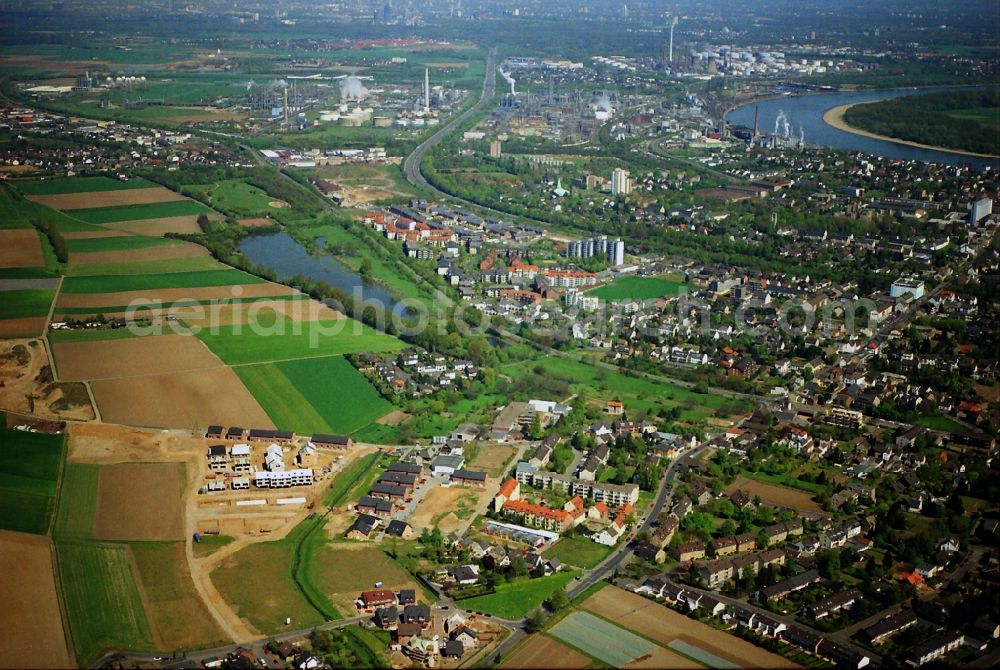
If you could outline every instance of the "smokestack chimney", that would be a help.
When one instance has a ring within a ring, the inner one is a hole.
[[[759,108],[760,107],[755,105],[754,123],[753,132],[753,136],[754,140],[758,135]]]
[[[287,127],[288,123],[288,89],[286,86],[283,90],[283,105],[284,123]]]
[[[425,102],[425,112],[429,112],[430,104],[430,98],[429,75],[429,68],[425,68],[425,80],[424,84]]]

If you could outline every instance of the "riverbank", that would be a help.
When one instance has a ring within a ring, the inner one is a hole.
[[[924,144],[869,132],[847,124],[844,118],[847,110],[857,105],[870,104],[881,101],[875,100],[847,104],[834,107],[826,111],[822,118],[825,123],[838,130],[872,139],[894,143],[921,149],[939,151],[957,155],[990,159],[999,158],[995,155],[976,153],[943,147]]]

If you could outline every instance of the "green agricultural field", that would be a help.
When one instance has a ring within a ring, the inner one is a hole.
[[[303,596],[292,577],[291,569],[295,547],[309,527],[311,519],[299,524],[287,537],[280,540],[253,544],[242,549],[226,559],[211,575],[212,581],[223,597],[235,608],[238,615],[245,618],[258,630],[267,633],[286,629],[285,618],[291,618],[291,626],[295,629],[308,628],[322,623],[324,618]],[[266,588],[254,588],[251,584],[266,585]]]
[[[61,290],[66,293],[107,293],[178,288],[190,288],[253,284],[264,283],[263,279],[235,269],[223,269],[206,271],[154,274],[66,277]]]
[[[240,366],[235,369],[250,391],[277,425],[295,430],[303,434],[318,433],[351,433],[370,423],[392,409],[392,405],[342,356],[328,358],[296,360],[258,366]]]
[[[574,537],[564,537],[542,554],[547,558],[556,558],[565,564],[575,566],[586,569],[590,569],[596,566],[612,552],[613,548],[586,539]]]
[[[102,231],[106,229],[79,220],[35,202],[26,199],[19,193],[0,183],[0,211],[5,215],[0,218],[0,229],[11,228],[24,228],[31,227],[33,221],[40,220],[49,222],[58,230],[62,232],[89,231]]]
[[[92,537],[94,520],[96,515],[99,480],[101,465],[67,462],[63,475],[60,489],[59,506],[55,524],[54,535],[58,537],[87,539]]]
[[[112,191],[155,187],[155,184],[140,178],[131,178],[126,181],[100,176],[91,177],[76,177],[10,182],[26,195],[50,195]]]
[[[606,400],[617,398],[624,402],[627,411],[642,410],[655,413],[664,408],[680,407],[680,420],[698,424],[719,411],[732,413],[747,411],[753,408],[748,402],[707,394],[699,394],[678,385],[631,376],[571,359],[560,357],[549,357],[531,362],[505,366],[504,372],[516,378],[524,375],[540,366],[547,376],[568,381],[574,391],[583,390],[592,396]]]
[[[55,295],[55,291],[51,289],[20,289],[8,291],[0,291],[0,319],[8,319],[43,316],[47,315],[53,299]]]
[[[77,658],[81,665],[89,665],[105,652],[113,649],[152,650],[154,645],[131,566],[130,550],[128,544],[67,541],[56,541],[56,558],[65,605]]]
[[[213,207],[225,211],[230,211],[240,215],[250,215],[274,213],[277,208],[269,206],[271,202],[276,200],[263,190],[257,187],[237,179],[233,179],[210,185],[186,187],[184,192],[202,193],[208,196]]]
[[[38,534],[47,534],[53,509],[57,481],[64,448],[64,437],[60,435],[51,435],[4,429],[0,429],[0,528]]]
[[[574,611],[548,631],[554,637],[591,656],[612,667],[623,667],[640,658],[651,654],[658,648],[656,644],[628,630],[588,612]]]
[[[222,645],[225,641],[197,592],[186,563],[185,542],[134,542],[130,544],[151,623],[164,650],[213,647]]]
[[[202,204],[193,200],[179,200],[157,203],[104,207],[84,209],[69,210],[71,216],[86,223],[95,224],[105,224],[125,221],[205,214],[209,215],[214,214],[213,210]]]
[[[615,280],[611,283],[591,291],[588,294],[599,298],[607,302],[615,302],[627,300],[653,300],[665,296],[675,296],[684,283],[668,279],[625,276]]]
[[[67,275],[72,276],[154,274],[185,272],[195,272],[226,269],[223,265],[209,257],[194,257],[188,258],[166,259],[128,263],[71,264],[67,269]]]
[[[392,336],[378,332],[359,322],[349,319],[313,322],[292,322],[286,318],[268,332],[252,333],[245,327],[241,333],[235,333],[231,328],[222,328],[216,335],[206,330],[197,335],[228,365],[236,365],[341,355],[349,353],[397,351],[405,347],[403,342]]]
[[[66,242],[70,252],[82,253],[112,251],[121,251],[157,247],[179,246],[177,242],[163,238],[140,236],[121,236],[117,237],[88,238],[80,239],[71,239]]]
[[[556,590],[567,586],[577,574],[575,571],[563,571],[550,576],[534,579],[524,578],[511,582],[498,585],[495,593],[461,600],[460,605],[465,609],[484,612],[498,617],[510,619],[520,619],[539,606]]]
[[[50,343],[54,344],[62,342],[87,342],[108,340],[115,339],[123,339],[137,336],[127,328],[118,328],[114,329],[62,330],[53,330],[48,333],[48,338]],[[95,310],[88,313],[95,314],[101,310]]]

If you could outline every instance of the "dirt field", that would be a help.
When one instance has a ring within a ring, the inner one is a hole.
[[[112,223],[103,225],[108,229],[141,235],[154,236],[162,236],[167,233],[176,233],[195,234],[201,232],[197,222],[198,215],[182,216],[146,219]],[[215,218],[211,214],[208,218]]]
[[[481,507],[484,501],[490,497],[490,489],[457,487],[443,488],[438,487],[431,490],[419,504],[410,521],[413,526],[420,528],[436,526],[445,534],[464,528],[475,515],[474,509]],[[455,511],[467,510],[462,519]]]
[[[502,668],[546,669],[551,668],[586,668],[592,660],[558,641],[546,636],[537,634],[532,636],[511,655],[504,659],[500,666]]]
[[[411,415],[399,410],[394,410],[376,420],[377,424],[393,426],[399,425],[407,420]]]
[[[46,351],[41,341],[36,339],[6,340],[0,343],[0,409],[20,413],[29,413],[44,419],[67,419],[85,421],[92,420],[95,416],[85,389],[78,383],[54,383],[47,381],[49,374],[47,370],[49,363]],[[29,401],[29,396],[33,396],[33,401]]]
[[[36,267],[43,266],[44,262],[38,233],[34,228],[24,229],[0,230],[0,267],[8,268],[15,267]]]
[[[5,667],[37,668],[71,668],[76,666],[65,639],[54,577],[53,559],[48,538],[6,531],[0,531],[0,594],[4,607],[4,614],[0,618],[0,656]]]
[[[584,604],[585,609],[604,617],[657,642],[663,644],[679,639],[745,668],[794,668],[799,666],[782,657],[755,646],[737,637],[715,629],[638,595],[612,586],[607,586],[589,598]]]
[[[99,483],[97,511],[94,524],[95,537],[108,540],[140,540],[155,541],[184,539],[184,533],[181,498],[186,483],[183,465],[176,463],[130,463],[109,465],[101,468]]]
[[[26,317],[22,318],[0,320],[0,338],[35,337],[40,336],[44,333],[47,323],[47,317]]]
[[[293,294],[297,292],[290,287],[269,283],[191,288],[163,289],[101,293],[84,293],[74,294],[61,292],[57,301],[57,307],[64,308],[90,307],[95,308],[125,306],[136,300],[159,302],[169,302],[183,300],[209,300],[216,299],[266,297]]]
[[[323,320],[333,320],[343,318],[342,314],[315,300],[273,300],[262,299],[249,303],[241,303],[233,305],[222,305],[206,306],[196,319],[184,315],[183,311],[179,310],[177,315],[187,326],[208,327],[215,323],[223,327],[235,323],[248,323],[251,315],[261,323],[269,323],[274,314],[280,314],[288,318],[293,322],[305,322]]]
[[[180,433],[171,433],[155,430],[131,428],[126,426],[96,423],[69,423],[68,461],[103,464],[187,460],[192,464],[190,472],[196,472],[196,466],[204,462],[204,455],[207,442],[201,436],[193,438]]]
[[[474,470],[486,471],[490,477],[495,478],[500,477],[504,472],[504,466],[517,450],[516,447],[508,445],[491,445],[487,444],[480,447],[478,453],[473,461],[468,466]]]
[[[752,498],[759,495],[762,501],[776,505],[814,514],[826,514],[821,506],[813,500],[810,493],[782,486],[764,483],[741,475],[724,491],[728,494],[738,489],[744,491]]]
[[[49,72],[55,70],[67,74],[82,74],[89,71],[93,71],[100,65],[108,65],[107,61],[101,60],[56,60],[37,55],[9,55],[0,57],[0,64],[6,67],[20,67]]]
[[[109,191],[25,196],[30,200],[58,210],[67,210],[145,204],[184,200],[188,198],[164,187],[151,187],[147,188],[128,189]]]
[[[185,258],[209,258],[208,250],[198,245],[190,244],[176,244],[128,250],[85,252],[70,253],[70,262],[77,265],[90,264],[117,263],[135,263],[158,260],[169,260]]]
[[[61,342],[54,344],[54,352],[61,380],[91,380],[161,374],[221,367],[221,362],[197,337],[170,334],[168,335],[81,342]]]
[[[276,428],[273,422],[230,368],[221,367],[215,369],[171,374],[92,381],[91,386],[102,417],[105,421],[131,425],[167,428],[202,428],[215,423],[250,426],[261,428]]]

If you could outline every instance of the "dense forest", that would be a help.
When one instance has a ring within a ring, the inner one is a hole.
[[[994,90],[958,91],[901,97],[874,103],[857,105],[846,110],[845,120],[849,125],[878,134],[934,146],[1000,156],[1000,91]]]

